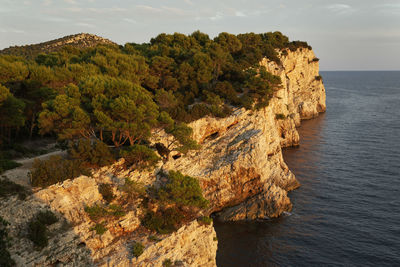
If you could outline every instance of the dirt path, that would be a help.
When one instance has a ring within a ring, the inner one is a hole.
[[[48,159],[50,156],[57,155],[65,156],[66,155],[66,151],[58,150],[57,151],[31,158],[24,158],[16,160],[15,161],[22,164],[22,166],[7,171],[2,174],[2,175],[7,177],[10,180],[16,183],[27,187],[31,187],[30,181],[28,176],[28,172],[29,172],[35,159],[39,159],[44,160]]]

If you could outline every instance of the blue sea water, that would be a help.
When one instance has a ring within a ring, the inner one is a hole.
[[[283,152],[285,160],[303,186],[289,194],[294,207],[291,213],[276,219],[255,222],[215,223],[219,244],[216,264],[221,267],[250,266],[400,266],[400,72],[321,72],[327,92],[327,112],[316,119],[304,121],[299,129],[301,144],[299,148],[288,149]]]

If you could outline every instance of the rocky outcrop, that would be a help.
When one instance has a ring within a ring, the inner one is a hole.
[[[155,174],[159,171],[176,170],[199,179],[204,195],[211,202],[205,214],[217,213],[220,219],[228,221],[271,218],[291,210],[292,205],[286,193],[300,185],[284,161],[282,154],[282,147],[299,145],[299,135],[295,127],[300,125],[301,119],[313,118],[325,110],[325,91],[318,72],[318,61],[311,50],[303,48],[293,52],[289,50],[281,53],[281,66],[265,59],[260,63],[269,71],[281,77],[282,86],[276,90],[267,107],[254,111],[238,108],[227,118],[216,118],[206,117],[189,124],[193,129],[193,138],[201,144],[201,149],[183,155],[171,153],[168,161],[160,162],[155,171],[126,171],[121,168],[122,161],[97,171],[90,177],[83,176],[54,185],[37,192],[23,201],[15,197],[0,201],[0,216],[10,222],[9,230],[13,240],[10,252],[19,266],[161,266],[168,260],[178,266],[216,266],[216,254],[217,246],[216,235],[212,225],[201,225],[196,221],[189,222],[174,233],[150,238],[149,233],[140,226],[141,209],[139,200],[129,204],[128,211],[123,216],[108,218],[104,225],[107,229],[104,234],[98,235],[93,229],[94,224],[85,211],[85,206],[105,203],[98,189],[100,183],[111,184],[117,198],[121,197],[121,192],[117,189],[124,184],[125,177],[145,185],[157,184],[159,177]],[[49,246],[41,250],[35,250],[31,242],[26,237],[26,224],[39,210],[52,209],[60,219],[58,223],[50,226]],[[172,138],[161,131],[153,136],[152,143],[160,142],[167,145]],[[144,253],[137,258],[132,255],[132,245],[138,241],[144,245]]]
[[[318,62],[312,50],[303,48],[293,52],[289,50],[281,54],[281,65],[265,59],[260,63],[270,72],[281,77],[282,86],[277,89],[274,96],[267,107],[256,111],[238,109],[226,118],[203,118],[190,124],[194,131],[193,136],[202,146],[201,150],[192,152],[187,156],[173,159],[164,164],[162,168],[169,170],[180,170],[182,173],[196,177],[200,180],[205,196],[211,203],[210,212],[218,212],[229,206],[219,217],[224,220],[237,220],[276,217],[286,211],[290,211],[292,206],[286,192],[299,186],[298,182],[283,160],[282,153],[282,147],[299,145],[299,136],[295,126],[300,126],[300,120],[314,117],[325,110],[325,90],[318,72]]]
[[[119,191],[115,188],[125,180],[124,172],[115,175],[121,161],[112,166],[104,168],[95,173],[92,177],[81,176],[73,180],[68,180],[39,191],[24,200],[14,197],[0,201],[0,216],[10,223],[8,230],[12,241],[9,250],[17,266],[156,266],[163,266],[162,264],[166,259],[182,264],[178,266],[216,266],[216,257],[217,245],[216,234],[212,225],[200,225],[196,220],[183,226],[176,232],[168,235],[161,235],[151,238],[146,230],[140,228],[140,219],[141,214],[140,203],[130,203],[129,211],[121,217],[109,217],[103,223],[107,231],[99,236],[94,229],[95,223],[91,221],[85,209],[86,206],[101,205],[104,201],[98,189],[100,183],[108,183],[114,186],[114,191],[118,198]],[[48,227],[49,239],[48,246],[38,250],[28,238],[27,227],[29,221],[40,211],[52,210],[60,221]],[[132,245],[137,242],[141,242],[145,246],[144,253],[136,259],[132,253]],[[137,177],[135,171],[132,176]]]

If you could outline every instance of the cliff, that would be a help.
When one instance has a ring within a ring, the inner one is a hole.
[[[318,72],[318,62],[312,50],[301,48],[294,52],[287,50],[280,52],[281,66],[265,59],[261,63],[271,72],[281,77],[282,86],[276,90],[268,106],[256,111],[237,109],[227,118],[216,118],[206,117],[189,124],[193,129],[193,138],[202,145],[201,149],[183,155],[171,153],[169,160],[159,164],[155,172],[122,171],[119,167],[122,162],[98,170],[90,177],[82,176],[73,180],[54,185],[39,191],[22,201],[14,197],[0,203],[0,216],[10,222],[10,234],[14,239],[10,252],[19,266],[43,266],[50,265],[65,266],[162,266],[164,261],[169,260],[177,266],[215,266],[217,246],[216,235],[212,225],[201,225],[196,221],[189,222],[173,234],[150,236],[148,232],[140,226],[141,209],[139,200],[130,207],[130,211],[122,216],[108,219],[106,225],[107,231],[102,235],[98,235],[93,229],[94,224],[85,211],[85,207],[98,203],[104,203],[98,189],[100,183],[111,184],[118,199],[121,193],[117,190],[124,182],[125,176],[151,186],[160,178],[155,174],[160,170],[178,170],[185,174],[198,178],[205,197],[211,202],[206,214],[216,213],[221,220],[244,220],[279,216],[293,207],[286,193],[298,187],[299,183],[284,161],[282,154],[282,147],[299,145],[299,136],[296,127],[300,125],[301,119],[310,119],[325,111],[325,90]],[[61,220],[49,228],[51,233],[48,247],[37,251],[26,237],[26,224],[39,210],[52,209]],[[144,245],[143,254],[136,258],[132,254],[132,247],[137,241]],[[159,132],[151,141],[167,143],[170,136]]]

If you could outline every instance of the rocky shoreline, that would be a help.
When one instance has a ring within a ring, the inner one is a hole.
[[[177,266],[216,266],[217,240],[213,226],[200,224],[196,221],[189,222],[174,233],[150,238],[147,232],[142,231],[140,224],[140,203],[135,203],[130,212],[119,218],[110,219],[107,223],[107,231],[101,236],[92,231],[93,224],[84,210],[86,206],[103,201],[97,187],[101,183],[113,184],[114,192],[118,197],[118,186],[124,183],[126,177],[150,186],[160,179],[156,174],[161,170],[175,170],[199,179],[205,198],[211,202],[204,215],[215,214],[221,220],[227,221],[260,219],[279,216],[293,207],[286,193],[298,187],[299,183],[284,161],[281,148],[299,145],[299,135],[296,129],[300,125],[301,119],[310,119],[325,111],[325,90],[319,74],[318,60],[311,49],[301,48],[296,51],[285,50],[280,52],[281,65],[265,59],[260,63],[270,72],[281,77],[282,85],[275,93],[268,106],[256,111],[237,109],[227,118],[216,118],[206,117],[189,124],[193,129],[193,138],[201,144],[202,148],[184,155],[171,154],[168,161],[160,163],[154,172],[122,171],[119,167],[120,162],[96,171],[92,177],[82,176],[73,180],[54,185],[37,192],[23,201],[15,197],[0,202],[0,216],[10,222],[10,234],[14,241],[10,249],[11,256],[19,266],[162,266],[167,259]],[[51,209],[60,219],[58,223],[52,226],[52,235],[46,248],[40,251],[33,249],[30,241],[20,236],[24,231],[23,226],[38,210]],[[139,241],[144,244],[144,252],[138,257],[133,257],[130,251],[133,243]],[[162,133],[158,133],[151,138],[154,143],[167,143],[170,137]]]

